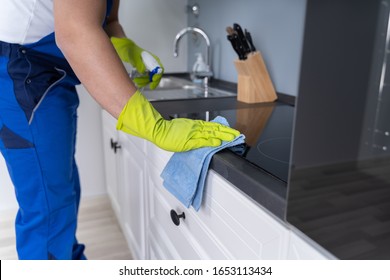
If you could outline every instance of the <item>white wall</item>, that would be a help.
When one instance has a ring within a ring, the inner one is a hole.
[[[17,206],[16,200],[12,183],[8,174],[8,173],[5,162],[4,163],[4,159],[0,154],[0,211],[11,209],[15,209]]]
[[[76,161],[78,166],[80,179],[82,190],[82,197],[93,196],[106,193],[104,170],[103,141],[102,136],[101,108],[98,104],[88,93],[84,87],[80,85],[76,88],[79,94],[80,104],[78,111],[78,127],[76,153]]]
[[[184,39],[180,47],[183,50],[177,58],[173,58],[173,44],[176,34],[183,28],[187,26],[187,19],[188,15],[186,12],[187,0],[122,0],[120,5],[119,18],[127,36],[133,40],[141,47],[157,55],[163,63],[166,73],[179,72],[187,72],[187,43]]]

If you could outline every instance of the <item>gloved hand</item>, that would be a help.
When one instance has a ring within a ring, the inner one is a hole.
[[[165,150],[175,152],[181,152],[208,146],[215,147],[221,145],[222,141],[231,141],[240,134],[237,130],[222,125],[217,123],[182,118],[174,119],[169,121],[164,119],[154,108],[148,100],[138,90],[129,100],[118,118],[117,129],[121,130],[125,132],[148,140]]]
[[[159,58],[153,54],[141,48],[137,45],[131,40],[127,38],[123,38],[111,37],[111,41],[118,54],[122,61],[130,63],[134,67],[136,68],[137,72],[142,75],[133,79],[138,87],[143,87],[150,83],[150,89],[155,89],[158,85],[162,77],[164,70],[161,62]],[[146,73],[148,69],[149,73]]]

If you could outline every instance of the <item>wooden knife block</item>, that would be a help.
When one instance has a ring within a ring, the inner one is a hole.
[[[277,98],[277,96],[272,82],[261,54],[258,51],[253,53],[249,54],[246,60],[238,60],[234,61],[236,69],[238,73],[238,90],[237,99],[242,102],[249,103],[274,102]]]

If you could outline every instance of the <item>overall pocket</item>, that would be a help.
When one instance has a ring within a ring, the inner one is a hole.
[[[56,69],[56,65],[42,54],[38,54],[32,51],[21,48],[14,54],[10,58],[8,65],[8,72],[13,82],[15,98],[29,121],[30,121],[34,110],[41,101],[44,96],[52,86],[60,81],[66,76],[66,72]]]
[[[0,129],[0,139],[2,142],[2,146],[6,149],[19,149],[30,148],[34,147],[34,144],[17,134],[7,127],[7,126],[3,125]]]

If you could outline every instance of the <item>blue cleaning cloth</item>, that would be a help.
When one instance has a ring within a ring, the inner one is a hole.
[[[207,172],[213,155],[220,150],[242,144],[246,137],[242,134],[229,142],[223,142],[219,147],[206,147],[193,150],[187,152],[175,153],[170,159],[161,174],[163,180],[163,186],[188,208],[192,205],[192,206],[197,212],[201,205]],[[212,122],[217,122],[229,127],[229,125],[226,119],[218,115]]]

